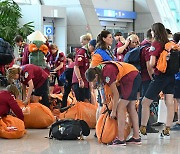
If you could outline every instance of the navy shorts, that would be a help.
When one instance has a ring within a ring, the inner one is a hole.
[[[180,80],[175,80],[175,84],[174,93],[174,98],[176,98],[180,99]]]
[[[141,77],[139,73],[134,80],[132,90],[130,95],[127,100],[132,101],[137,100],[137,94],[140,90],[141,80],[142,82]]]
[[[32,94],[36,96],[43,96],[44,94],[48,94],[49,92],[49,80],[48,79],[46,80],[45,81],[42,86],[34,90],[34,92]]]
[[[164,93],[162,94],[173,94],[174,92],[174,85],[175,79],[174,75],[170,75],[162,74],[160,75],[156,75],[154,76],[152,81],[151,81],[147,90],[145,94],[145,97],[149,99],[153,100],[158,96],[161,91]]]

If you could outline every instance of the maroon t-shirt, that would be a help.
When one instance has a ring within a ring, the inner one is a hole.
[[[124,45],[120,40],[116,45],[115,49],[116,47],[115,51],[116,49],[115,54],[115,55],[118,61],[122,62],[123,60],[124,54],[117,54],[117,50],[118,48],[123,46]]]
[[[133,71],[129,73],[122,77],[120,81],[119,80],[120,85],[117,87],[121,97],[126,100],[127,100],[130,95],[132,91],[134,80],[138,74],[138,71]],[[115,81],[116,81],[117,76],[119,71],[117,67],[113,64],[106,64],[103,69],[102,72],[103,79],[103,83],[107,84],[109,86]],[[110,70],[112,71],[109,71]]]
[[[156,41],[154,41],[154,43],[153,41],[149,50],[150,54],[151,55],[156,57],[156,63],[154,67],[155,68],[154,73],[156,75],[158,75],[162,73],[156,68],[157,62],[160,56],[161,52],[162,52],[164,47],[163,46],[160,42]]]
[[[88,68],[89,68],[90,60],[86,52],[86,49],[82,48],[81,47],[76,55],[75,60],[75,66],[79,66],[80,73],[82,78],[84,82],[84,88],[88,88],[89,86],[89,84],[85,77],[85,73]],[[72,83],[79,83],[75,73],[74,71],[73,74]]]
[[[141,46],[146,45],[148,45],[142,49],[140,58],[141,66],[141,77],[142,81],[144,81],[151,80],[149,74],[147,70],[146,62],[150,60],[150,52],[149,51],[151,43],[147,40],[144,40],[141,44]]]
[[[62,61],[63,63],[63,67],[59,70],[57,72],[59,77],[64,71],[65,69],[65,64],[66,60],[65,56],[63,52],[59,52],[56,54],[51,54],[50,60],[50,64],[52,64],[54,68],[54,69],[58,67],[59,66]]]
[[[28,44],[24,44],[24,50],[23,48],[22,58],[21,65],[29,64],[29,55]]]
[[[48,74],[40,67],[32,64],[29,64],[25,65],[21,67],[22,69],[20,76],[20,80],[24,85],[28,86],[28,82],[32,79],[34,86],[35,90],[36,89],[42,86],[45,81],[47,80],[48,76]]]
[[[24,120],[24,116],[21,109],[20,108],[17,103],[15,99],[14,94],[13,96],[10,92],[3,90],[1,91],[0,92],[0,116],[4,116],[8,115],[9,111],[10,113],[10,109],[12,110],[17,117],[18,118],[22,120]]]

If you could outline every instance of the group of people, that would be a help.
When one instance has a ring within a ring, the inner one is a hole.
[[[98,101],[97,117],[97,121],[99,116],[100,111],[103,104],[112,104],[112,111],[110,117],[117,119],[118,127],[118,136],[108,145],[125,145],[130,143],[137,144],[141,144],[141,138],[146,135],[151,127],[148,123],[150,108],[149,110],[150,105],[158,96],[161,91],[163,92],[167,108],[167,119],[165,127],[161,134],[162,137],[166,136],[170,136],[170,128],[172,124],[174,115],[174,97],[180,104],[180,96],[179,92],[180,86],[180,73],[174,74],[170,74],[162,73],[156,68],[157,62],[164,47],[167,42],[172,41],[178,44],[180,39],[180,33],[174,34],[173,40],[169,40],[167,31],[162,23],[154,23],[147,32],[147,38],[141,42],[135,33],[130,33],[128,37],[124,39],[121,32],[117,32],[114,36],[116,43],[115,49],[111,48],[113,40],[112,34],[106,30],[101,31],[96,40],[92,39],[91,35],[87,34],[80,37],[80,42],[81,46],[75,54],[71,53],[66,56],[58,49],[57,45],[53,44],[49,45],[48,41],[44,43],[47,45],[49,51],[45,56],[47,64],[47,68],[42,68],[33,64],[29,64],[29,57],[28,44],[24,43],[21,36],[17,36],[15,39],[16,45],[19,46],[19,56],[14,62],[20,61],[20,65],[15,65],[7,69],[7,76],[12,88],[7,87],[7,91],[0,92],[1,97],[7,96],[12,98],[17,97],[17,91],[14,86],[14,80],[20,80],[23,86],[22,98],[26,106],[29,103],[31,98],[40,101],[44,105],[48,107],[50,106],[48,97],[49,93],[53,93],[56,81],[61,88],[63,94],[62,107],[67,107],[67,97],[72,89],[77,101],[88,102],[94,104]],[[131,64],[123,62],[124,57],[126,53],[139,46],[143,46],[140,56],[141,70],[139,70]],[[126,111],[128,112],[132,123],[133,131],[133,136],[127,140],[124,137]],[[19,110],[13,101],[12,101],[10,107],[20,119],[23,119]],[[7,115],[9,108],[0,108],[0,116]],[[5,106],[8,100],[4,99],[0,101],[0,106]],[[140,100],[139,106],[137,114],[136,104],[137,100]],[[109,99],[108,89],[110,91],[111,99]],[[180,123],[176,124],[180,126]]]

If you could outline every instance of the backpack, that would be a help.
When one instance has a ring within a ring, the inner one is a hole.
[[[54,138],[60,140],[75,140],[79,138],[80,137],[82,137],[82,135],[87,136],[90,134],[90,129],[86,122],[83,120],[60,120],[58,121],[57,121],[53,124],[52,125],[49,132],[49,138],[52,139]]]
[[[159,59],[158,59],[156,68],[160,71],[160,72],[168,74],[175,74],[179,72],[180,66],[180,51],[177,50],[180,48],[177,44],[171,41],[165,44],[165,48],[160,55]]]
[[[133,49],[127,52],[124,57],[124,62],[134,65],[138,70],[141,70],[140,58],[142,49],[145,47],[150,46],[150,44],[146,44],[146,45],[141,46]]]
[[[1,38],[0,39],[0,65],[4,65],[8,64],[12,62],[14,58],[14,50],[12,46],[7,42],[5,41]]]

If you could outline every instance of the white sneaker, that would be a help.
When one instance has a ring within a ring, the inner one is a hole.
[[[160,135],[160,138],[163,139],[170,139],[170,134],[168,133],[169,134],[164,134],[164,130],[163,129]]]
[[[141,140],[147,140],[147,134],[145,134],[145,135],[140,133],[140,136]]]

